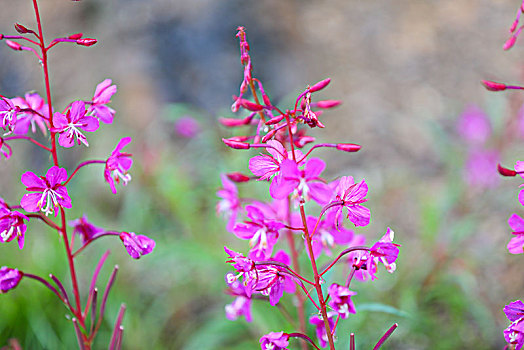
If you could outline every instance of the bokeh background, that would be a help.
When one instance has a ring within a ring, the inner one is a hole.
[[[58,109],[75,99],[91,99],[96,84],[109,77],[119,86],[111,106],[117,110],[115,121],[89,136],[90,147],[61,152],[62,163],[71,171],[81,159],[106,158],[122,136],[133,136],[133,181],[113,196],[96,165],[81,172],[70,186],[74,208],[67,213],[70,220],[85,213],[98,226],[147,234],[158,242],[153,254],[133,262],[117,240],[108,239],[89,247],[80,259],[80,283],[87,287],[93,266],[106,249],[113,251],[100,279],[109,278],[111,263],[121,267],[96,347],[105,347],[121,301],[128,306],[125,322],[125,349],[257,349],[258,338],[279,323],[289,328],[277,311],[255,303],[253,323],[225,320],[224,305],[232,301],[224,292],[225,244],[241,251],[248,249],[225,230],[225,222],[215,216],[216,191],[220,186],[220,172],[247,170],[248,153],[230,151],[219,140],[231,132],[217,123],[218,116],[232,116],[229,107],[242,78],[235,28],[241,24],[247,29],[255,75],[263,81],[272,99],[285,107],[306,86],[330,76],[333,83],[320,96],[344,101],[340,107],[323,115],[324,131],[313,133],[321,140],[362,144],[362,151],[353,155],[319,151],[328,162],[327,177],[351,175],[368,181],[372,225],[356,231],[376,241],[389,225],[402,245],[397,271],[392,276],[383,271],[376,282],[355,285],[357,314],[341,324],[338,338],[339,348],[346,348],[349,331],[356,333],[358,348],[369,349],[394,321],[400,324],[384,349],[501,349],[504,345],[502,330],[508,325],[501,307],[523,296],[522,256],[510,256],[505,247],[511,235],[507,217],[520,209],[517,200],[519,179],[495,179],[491,186],[471,185],[465,176],[469,145],[455,130],[461,113],[475,105],[489,116],[493,132],[485,147],[499,151],[499,160],[510,168],[519,157],[524,137],[515,126],[523,100],[519,93],[487,93],[479,83],[482,78],[514,83],[522,82],[523,45],[519,41],[509,53],[501,50],[520,2],[516,0],[374,0],[282,1],[84,0],[80,2],[46,0],[40,2],[47,39],[80,31],[100,42],[89,48],[61,44],[50,53],[50,68],[54,102]],[[26,349],[64,349],[76,344],[66,310],[44,287],[25,280],[16,290],[0,297],[0,346],[15,336]],[[64,251],[57,236],[38,222],[31,222],[22,252],[14,243],[0,245],[0,264],[45,276],[51,272],[68,282]],[[13,51],[0,44],[0,93],[11,98],[32,90],[44,94],[40,68],[31,55]],[[49,159],[29,144],[16,143],[12,159],[0,161],[0,196],[12,204],[25,192],[19,176],[28,169],[40,174],[49,167]],[[12,33],[15,21],[35,28],[31,2],[1,0],[0,33]],[[176,132],[176,122],[190,116],[199,124],[196,135],[187,138]],[[261,185],[245,189],[246,194],[263,195],[266,189]]]

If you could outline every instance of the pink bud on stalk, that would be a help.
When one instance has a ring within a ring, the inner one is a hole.
[[[250,123],[251,122],[251,118],[238,119],[232,118],[225,118],[221,117],[220,119],[219,117],[219,122],[223,125],[227,127],[233,127],[246,125]]]
[[[84,33],[76,33],[74,34],[73,34],[69,36],[68,35],[68,39],[74,40],[78,40],[78,39],[82,38],[83,34]]]
[[[15,23],[14,26],[15,29],[18,33],[23,34],[33,33],[35,32],[18,23]]]
[[[20,51],[22,50],[22,46],[18,43],[10,40],[5,40],[6,44],[12,49],[16,51]]]
[[[309,92],[315,92],[323,89],[330,83],[331,79],[329,78],[327,78],[315,84],[309,88]]]
[[[339,150],[347,152],[358,152],[361,148],[361,146],[356,144],[346,143],[340,143],[336,145],[336,149]]]
[[[234,149],[248,149],[250,148],[250,144],[248,143],[237,141],[236,141],[229,139],[224,139],[223,137],[222,141],[228,146]]]
[[[76,42],[78,45],[85,46],[91,46],[97,43],[97,39],[91,38],[84,38],[82,39],[77,39]]]
[[[506,84],[490,81],[486,80],[482,80],[482,84],[487,90],[492,91],[501,91],[506,90],[507,87]]]
[[[256,111],[254,112],[261,111],[263,108],[263,106],[252,102],[248,100],[244,99],[239,99],[239,102],[241,106],[251,111]]]
[[[231,180],[231,181],[239,183],[244,182],[248,182],[250,179],[250,177],[239,172],[232,172],[234,173],[229,173],[225,175]]]
[[[341,104],[341,101],[337,100],[321,100],[323,101],[319,101],[313,104],[311,104],[319,108],[323,108],[327,109],[332,108]]]
[[[505,43],[503,47],[504,50],[508,50],[513,47],[516,41],[517,37],[517,35],[512,35]]]
[[[285,115],[281,115],[274,117],[265,122],[266,125],[273,125],[278,123],[284,119]]]
[[[0,33],[0,40],[3,40],[4,39],[4,35]]]
[[[516,176],[517,174],[517,172],[515,170],[506,168],[498,164],[497,167],[498,172],[503,176],[512,177]]]
[[[264,143],[271,139],[276,133],[278,131],[277,129],[273,129],[267,133],[262,139],[261,142]]]

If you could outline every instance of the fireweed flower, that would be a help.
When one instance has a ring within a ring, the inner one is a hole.
[[[242,239],[248,239],[250,247],[252,248],[249,255],[251,259],[260,260],[266,259],[270,257],[274,246],[278,238],[279,230],[285,227],[285,225],[279,222],[266,218],[261,210],[254,205],[246,205],[247,216],[252,220],[241,223],[237,223],[233,228],[233,233],[238,237]]]
[[[523,317],[524,317],[524,304],[522,301],[518,300],[513,302],[512,302],[504,307],[504,312],[509,321],[513,322]]]
[[[324,321],[320,315],[317,315],[310,317],[309,322],[315,326],[315,329],[318,340],[321,347],[326,347],[328,340],[326,332],[325,325]],[[333,317],[338,314],[332,311],[327,313],[329,323],[330,331],[334,328],[334,322]]]
[[[330,286],[329,291],[329,295],[331,298],[329,305],[339,314],[341,318],[348,318],[350,313],[356,313],[354,305],[350,297],[358,293],[351,291],[346,287],[334,283]]]
[[[54,127],[53,131],[58,133],[59,135],[58,141],[61,146],[68,148],[74,146],[75,141],[79,146],[82,142],[85,146],[89,146],[86,136],[81,132],[95,132],[99,127],[99,123],[97,119],[86,114],[85,103],[82,101],[75,101],[67,111],[65,115],[58,112],[54,114],[53,119]]]
[[[371,247],[370,253],[373,258],[372,262],[376,265],[380,262],[384,265],[389,273],[393,273],[396,269],[396,265],[395,262],[398,257],[399,251],[399,245],[392,242],[394,238],[394,231],[389,228],[388,227],[385,235]]]
[[[112,84],[112,79],[105,79],[104,81],[97,85],[94,96],[92,100],[88,109],[87,114],[91,114],[97,118],[104,123],[109,124],[113,122],[115,111],[111,108],[105,105],[111,101],[111,97],[115,94],[117,90],[117,86]]]
[[[289,344],[289,335],[283,332],[271,332],[261,337],[259,341],[261,346],[261,350],[288,350],[286,348]]]
[[[0,126],[6,130],[6,134],[5,132],[4,135],[8,135],[14,130],[17,120],[17,115],[21,109],[19,107],[15,106],[11,99],[4,98],[0,97],[0,118],[1,122]]]
[[[524,344],[524,316],[511,323],[503,332],[505,340],[509,343],[515,345],[515,350],[521,350]]]
[[[370,210],[362,205],[360,205],[368,200],[365,197],[368,191],[368,187],[364,179],[359,184],[355,184],[352,176],[343,176],[340,180],[336,189],[336,200],[344,202],[337,209],[334,221],[336,226],[338,227],[338,220],[344,207],[346,207],[348,212],[347,215],[348,219],[356,226],[365,226],[369,224],[370,220]]]
[[[257,266],[256,285],[253,287],[255,291],[260,293],[269,297],[270,304],[273,306],[277,304],[282,296],[284,291],[288,293],[294,293],[296,288],[292,277],[278,266],[268,265]],[[290,257],[282,250],[277,252],[273,258],[269,259],[269,261],[276,261],[288,265],[291,263]]]
[[[78,234],[81,238],[83,244],[90,241],[106,230],[95,226],[89,222],[86,215],[81,216],[83,217],[68,222],[69,226],[73,227],[73,234]]]
[[[120,151],[132,141],[131,137],[123,137],[119,142],[116,147],[112,152],[110,156],[107,160],[104,172],[104,176],[105,180],[109,185],[113,193],[116,194],[115,181],[118,185],[121,181],[124,186],[131,180],[131,175],[127,172],[131,167],[133,163],[131,156],[131,154],[122,152]]]
[[[217,203],[216,208],[217,214],[223,214],[228,221],[227,227],[228,231],[232,231],[237,219],[238,211],[242,208],[240,202],[238,195],[238,190],[236,185],[230,180],[229,180],[225,174],[221,174],[222,184],[223,188],[217,191],[216,195],[222,199]]]
[[[0,268],[0,294],[5,293],[14,288],[17,287],[23,276],[23,273],[17,269],[9,268],[4,266]]]
[[[243,280],[243,285],[248,288],[243,289],[245,293],[248,298],[251,298],[252,290],[252,286],[255,282],[256,274],[254,261],[250,259],[245,257],[240,253],[234,251],[224,247],[225,252],[228,254],[230,259],[225,262],[232,263],[238,275],[231,273],[226,274],[226,280],[229,285],[231,285],[236,281],[242,278]]]
[[[129,255],[134,259],[138,259],[142,256],[151,253],[154,248],[156,244],[154,240],[143,235],[137,235],[132,232],[121,232],[119,236],[123,243]]]
[[[49,119],[49,113],[48,106],[43,98],[36,93],[27,93],[24,98],[20,97],[16,97],[12,99],[14,105],[20,108],[14,133],[19,134],[27,134],[30,125],[33,133],[36,133],[36,127],[37,125],[44,135],[47,135],[48,122],[45,118]]]
[[[56,216],[59,207],[68,208],[72,207],[71,201],[66,188],[62,183],[67,180],[67,174],[66,170],[57,166],[52,166],[47,172],[45,177],[39,177],[31,172],[27,172],[22,175],[21,182],[27,187],[26,190],[34,193],[25,194],[20,203],[23,209],[29,212],[36,212],[41,211],[48,215],[52,213]]]
[[[235,300],[230,304],[226,305],[225,308],[226,318],[232,321],[243,315],[248,323],[252,321],[251,308],[251,291],[250,287],[247,287],[241,283],[237,280],[235,280],[230,283],[228,282],[229,289],[229,293],[235,296]],[[228,277],[226,274],[226,282]]]
[[[520,254],[524,253],[524,219],[517,214],[513,213],[508,220],[508,225],[512,228],[514,237],[510,240],[507,246],[508,251],[512,254]]]
[[[16,211],[12,211],[4,207],[0,207],[0,242],[9,242],[16,237],[18,242],[19,248],[22,249],[24,245],[24,240],[26,229],[27,228],[24,220],[29,220],[29,218],[21,213]]]
[[[325,169],[325,164],[320,158],[313,158],[306,162],[303,170],[299,169],[298,165],[295,161],[288,159],[283,161],[281,165],[281,175],[276,182],[276,186],[270,189],[270,193],[273,198],[281,199],[286,197],[295,190],[295,197],[303,197],[307,200],[312,199],[320,204],[324,204],[328,202],[332,194],[332,192],[328,185],[324,183],[320,177],[321,172]]]

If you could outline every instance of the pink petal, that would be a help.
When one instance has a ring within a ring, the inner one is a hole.
[[[68,137],[67,133],[60,133],[58,140],[59,144],[64,147],[69,148],[75,145],[75,142],[73,137]]]
[[[56,190],[57,194],[63,197],[58,199],[58,203],[64,208],[72,208],[71,198],[69,196],[67,190],[65,186],[59,186]]]
[[[60,131],[66,128],[69,123],[66,116],[60,113],[56,112],[53,116],[53,123],[55,130],[59,130]]]
[[[507,246],[508,251],[512,254],[520,254],[524,253],[524,235],[516,235],[518,236],[512,238],[509,242]]]
[[[298,185],[298,180],[287,180],[283,179],[282,173],[274,177],[270,185],[270,194],[272,198],[277,199],[282,199],[288,196]]]
[[[28,172],[24,173],[21,178],[22,183],[27,187],[29,187],[45,189],[47,186],[45,182],[42,179],[32,172]]]
[[[263,180],[267,179],[278,170],[278,165],[272,160],[266,156],[255,156],[249,160],[249,169],[255,176],[259,176]]]
[[[345,200],[353,202],[356,202],[361,200],[366,196],[368,191],[368,187],[364,180],[361,181],[361,182],[351,189],[351,190],[346,197]]]
[[[508,223],[512,230],[518,232],[524,232],[524,219],[519,216],[520,215],[513,213],[508,220]]]
[[[29,212],[38,212],[40,209],[37,204],[40,199],[42,195],[42,193],[28,193],[30,194],[25,194],[22,198],[20,204],[25,211]],[[44,203],[42,203],[43,207],[45,204],[46,198],[45,200],[44,198]]]
[[[101,105],[99,106],[94,106],[93,108],[95,112],[96,117],[102,122],[107,124],[111,124],[113,121],[115,112],[116,111],[111,108],[107,106]]]
[[[57,166],[53,166],[48,170],[46,174],[46,178],[49,183],[50,187],[54,187],[54,186],[67,180],[67,171],[63,168],[61,168]]]
[[[331,189],[328,185],[321,182],[308,182],[308,186],[310,190],[309,194],[313,200],[322,205],[327,204],[330,200],[332,196],[332,191]]]
[[[305,168],[305,178],[308,179],[314,179],[319,177],[319,176],[325,168],[325,162],[318,158],[312,158],[306,163]]]
[[[86,111],[85,108],[85,103],[82,101],[74,101],[70,107],[71,119],[72,122],[76,122],[80,120],[80,118],[84,116]]]
[[[266,144],[274,148],[267,148],[268,153],[269,153],[279,162],[281,162],[284,158],[284,157],[287,153],[287,152],[284,147],[279,141],[275,140],[269,140]]]
[[[91,116],[85,116],[79,120],[79,122],[83,125],[79,128],[88,132],[92,132],[96,131],[99,127],[99,121],[95,118]]]
[[[133,140],[132,139],[131,137],[125,137],[121,139],[115,148],[112,153],[112,155],[118,153]]]
[[[117,90],[117,85],[112,85],[111,87],[112,81],[111,79],[105,79],[104,81],[97,85],[94,96],[93,101],[97,103],[108,103],[113,95],[115,94]]]
[[[370,220],[370,211],[368,208],[358,205],[354,205],[356,206],[352,206],[348,207],[348,214],[347,216],[350,221],[356,226],[365,226],[369,224]]]

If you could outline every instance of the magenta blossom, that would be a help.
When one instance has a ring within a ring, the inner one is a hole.
[[[253,290],[269,297],[270,304],[273,306],[277,304],[282,296],[284,291],[291,294],[295,292],[295,285],[292,277],[282,268],[280,266],[267,264],[269,265],[261,265],[257,266],[256,284]],[[291,262],[290,257],[282,250],[277,252],[273,258],[269,259],[269,261],[273,261],[280,262],[288,266]]]
[[[351,291],[346,287],[334,283],[330,286],[329,291],[329,295],[331,298],[329,304],[339,315],[342,318],[346,319],[350,313],[356,313],[356,311],[351,297],[358,293]]]
[[[105,105],[111,101],[111,97],[115,94],[117,90],[117,86],[112,84],[112,79],[105,79],[104,81],[97,85],[94,96],[90,105],[87,112],[89,114],[91,113],[97,118],[104,123],[109,124],[113,122],[115,111],[111,108]]]
[[[73,234],[77,234],[81,237],[82,245],[90,241],[105,231],[104,229],[95,226],[89,222],[85,213],[82,217],[75,220],[69,222],[68,224],[73,227]]]
[[[243,315],[248,323],[252,321],[251,308],[251,287],[247,287],[236,279],[231,282],[228,281],[229,288],[228,293],[235,296],[235,300],[230,304],[226,305],[225,308],[226,318],[230,320],[235,320],[239,317]],[[226,276],[226,279],[229,279],[229,276]]]
[[[237,223],[233,228],[233,233],[238,237],[242,239],[248,239],[250,247],[252,248],[249,255],[253,260],[262,260],[270,257],[274,246],[279,236],[279,230],[285,227],[285,225],[279,222],[266,218],[262,211],[254,205],[246,205],[247,216],[252,220],[241,223]]]
[[[491,126],[487,114],[476,106],[472,105],[467,107],[460,117],[457,126],[457,130],[462,137],[468,142],[472,144],[483,144],[487,141],[491,134]]]
[[[5,293],[12,289],[16,288],[23,276],[23,273],[17,269],[9,268],[4,266],[0,268],[0,294]]]
[[[53,117],[53,121],[54,127],[52,131],[57,132],[59,135],[58,141],[61,146],[69,148],[75,145],[75,140],[79,146],[82,142],[85,146],[89,146],[86,136],[81,132],[95,132],[99,127],[99,123],[97,119],[86,114],[85,103],[82,101],[75,101],[67,111],[65,115],[56,112]]]
[[[17,115],[21,109],[19,107],[15,106],[11,99],[4,98],[0,97],[0,121],[1,119],[0,127],[4,128],[7,132],[3,135],[8,135],[14,130],[17,120]]]
[[[27,93],[24,98],[18,97],[13,98],[12,101],[20,110],[14,132],[17,134],[27,134],[30,125],[33,133],[36,133],[36,127],[37,125],[44,135],[47,135],[49,112],[48,106],[43,98],[36,93]]]
[[[289,345],[289,335],[283,332],[271,332],[261,337],[259,341],[261,346],[261,350],[287,350],[287,346]]]
[[[396,264],[395,262],[398,257],[400,245],[393,243],[392,242],[394,238],[394,231],[388,227],[386,232],[384,236],[371,247],[370,253],[373,258],[373,262],[376,266],[379,262],[383,263],[389,273],[393,273],[396,269]]]
[[[296,162],[288,159],[283,161],[281,165],[281,175],[277,180],[275,186],[270,187],[270,193],[273,198],[280,199],[287,197],[291,192],[295,191],[294,197],[302,197],[306,200],[312,199],[321,204],[326,204],[330,199],[332,192],[328,185],[319,177],[321,173],[325,168],[325,164],[320,158],[313,158],[306,162],[303,170],[301,170]]]
[[[315,329],[318,340],[321,347],[326,347],[328,340],[324,321],[320,315],[317,315],[310,317],[309,322],[315,326]],[[333,317],[338,314],[335,312],[328,312],[327,314],[329,323],[330,333],[334,327],[334,322]]]
[[[524,304],[521,300],[517,300],[517,301],[512,302],[504,307],[504,312],[509,320],[509,321],[513,322],[523,317],[524,317]]]
[[[252,292],[252,287],[255,282],[256,284],[257,273],[254,261],[250,259],[245,257],[240,253],[233,251],[224,246],[224,248],[230,259],[225,262],[232,263],[238,275],[231,273],[226,274],[226,279],[227,283],[231,286],[242,278],[243,280],[244,292],[248,298],[251,298]]]
[[[131,137],[123,137],[119,142],[116,147],[112,152],[110,156],[107,160],[104,172],[104,177],[106,181],[110,186],[112,192],[116,195],[115,181],[118,185],[121,181],[124,186],[131,180],[131,176],[128,172],[132,165],[133,161],[131,157],[133,155],[120,151],[132,141]]]
[[[510,241],[507,246],[508,251],[512,254],[520,254],[524,253],[524,219],[519,216],[519,215],[515,213],[510,216],[508,220],[508,225],[512,228],[514,237]]]
[[[510,324],[504,331],[504,335],[506,342],[515,345],[515,350],[521,350],[524,344],[524,317],[521,317]]]
[[[132,232],[121,232],[119,236],[123,243],[129,255],[134,259],[138,259],[142,256],[151,253],[154,248],[156,244],[155,241],[143,235],[137,235]]]
[[[29,220],[28,217],[19,212],[10,210],[4,207],[0,207],[0,242],[9,242],[16,237],[18,242],[19,248],[22,249],[24,245],[24,240],[26,229],[27,228],[24,220]]]
[[[351,176],[343,176],[340,180],[336,189],[336,200],[343,203],[338,207],[334,221],[337,228],[338,226],[338,220],[344,207],[346,207],[348,212],[347,215],[348,219],[356,226],[365,226],[369,224],[370,220],[370,210],[362,205],[360,205],[368,200],[365,197],[368,191],[368,187],[364,179],[359,184],[355,184]]]
[[[237,187],[225,174],[221,174],[222,184],[223,188],[217,191],[216,195],[222,199],[217,203],[216,208],[217,214],[222,214],[228,219],[227,230],[231,232],[236,222],[238,211],[242,208],[240,202],[238,195],[238,191]]]
[[[66,170],[57,166],[52,166],[47,172],[45,177],[39,177],[31,172],[27,172],[22,175],[21,182],[27,187],[26,190],[34,193],[25,194],[20,203],[23,209],[29,212],[36,212],[41,211],[48,215],[53,212],[56,216],[59,207],[64,208],[71,208],[72,204],[66,188],[62,183],[67,180],[67,174]]]

